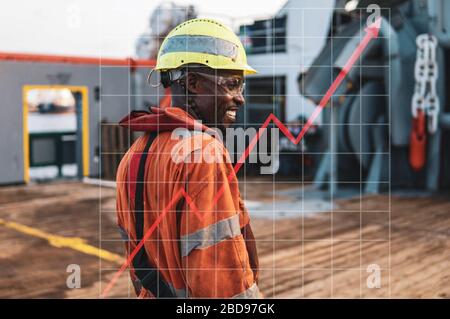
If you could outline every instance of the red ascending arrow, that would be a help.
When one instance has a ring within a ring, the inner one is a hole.
[[[272,113],[269,115],[236,164],[232,173],[227,177],[230,182],[239,170],[257,143],[260,137],[265,131],[272,120],[275,124],[292,143],[297,144],[301,141],[303,137],[314,121],[328,102],[336,90],[371,40],[378,37],[381,21],[379,17],[375,22],[365,29],[366,34],[346,63],[310,117],[296,138],[292,134],[280,120]],[[201,216],[191,197],[181,188],[168,204],[161,212],[159,216],[146,232],[142,239],[128,257],[126,261],[116,273],[103,292],[101,296],[106,297],[117,280],[126,268],[131,264],[133,259],[139,250],[150,237],[153,232],[167,213],[178,200],[183,196],[193,212],[195,212],[197,216]],[[214,206],[221,197],[225,189],[225,184],[216,193],[211,205]]]

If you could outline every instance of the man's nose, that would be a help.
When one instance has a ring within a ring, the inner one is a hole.
[[[238,92],[240,93],[235,94],[233,98],[235,103],[239,106],[241,106],[245,103],[245,99],[242,92]]]

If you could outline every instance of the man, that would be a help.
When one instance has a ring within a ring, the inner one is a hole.
[[[181,24],[171,31],[161,45],[155,70],[160,72],[162,85],[171,87],[173,106],[165,108],[152,108],[151,112],[133,112],[121,121],[121,125],[132,130],[147,132],[133,144],[120,163],[117,174],[117,210],[119,227],[126,244],[127,255],[133,254],[131,276],[137,294],[141,297],[184,297],[255,298],[260,297],[258,286],[258,262],[255,243],[249,222],[249,216],[240,197],[237,179],[227,151],[221,140],[217,138],[214,129],[224,130],[235,121],[238,109],[243,106],[243,75],[257,73],[247,63],[244,49],[239,39],[230,29],[213,20],[205,19],[194,19]],[[146,233],[145,243],[142,249],[135,249]],[[183,138],[173,132],[180,130],[188,133]],[[205,160],[210,154],[215,160]],[[187,196],[178,196],[181,190]]]

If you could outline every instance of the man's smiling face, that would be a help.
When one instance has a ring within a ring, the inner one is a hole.
[[[195,81],[195,90],[197,107],[201,114],[201,119],[205,125],[212,127],[216,127],[222,130],[227,128],[235,122],[238,110],[244,105],[245,101],[240,88],[243,82],[243,78],[242,71],[226,70],[208,70],[208,73],[205,74],[193,71],[191,80]]]

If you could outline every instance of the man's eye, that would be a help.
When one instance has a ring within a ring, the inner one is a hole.
[[[234,81],[230,81],[228,85],[228,88],[234,90],[240,87],[240,81],[238,80],[232,80]]]

